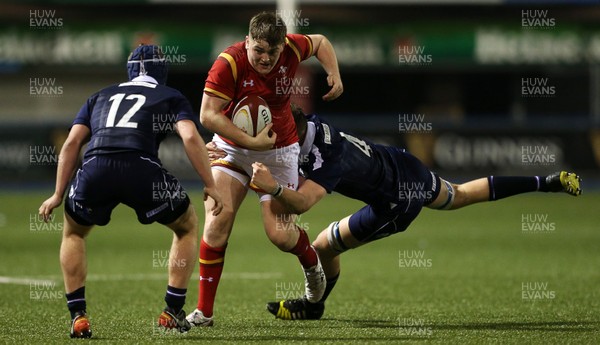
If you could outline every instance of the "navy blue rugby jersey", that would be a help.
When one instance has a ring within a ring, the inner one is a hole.
[[[301,150],[299,161],[301,175],[316,182],[330,193],[334,191],[369,204],[385,202],[403,203],[407,199],[403,193],[403,186],[422,186],[423,190],[435,189],[433,174],[427,169],[413,156],[407,153],[402,149],[375,144],[371,142],[351,135],[338,130],[323,119],[315,115],[307,116],[309,129]]]
[[[169,132],[174,132],[174,126],[177,121],[184,120],[192,120],[199,130],[200,126],[198,115],[193,112],[190,103],[178,90],[151,82],[153,79],[146,77],[139,77],[131,81],[110,86],[98,92],[90,97],[80,110],[73,123],[87,125],[91,131],[91,137],[85,153],[86,157],[99,154],[107,154],[134,151],[142,151],[157,158],[159,145]]]

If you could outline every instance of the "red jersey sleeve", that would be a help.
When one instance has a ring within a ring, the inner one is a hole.
[[[204,92],[209,94],[229,101],[234,98],[237,78],[237,66],[232,56],[227,52],[222,52],[215,61],[209,72],[205,83]]]
[[[313,47],[312,40],[307,35],[299,34],[287,34],[286,37],[286,44],[290,46],[290,47],[294,52],[298,58],[299,62],[307,59],[313,55]]]

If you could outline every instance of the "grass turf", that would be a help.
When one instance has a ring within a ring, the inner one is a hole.
[[[116,208],[109,226],[94,228],[88,240],[88,280],[86,290],[95,343],[160,343],[183,342],[240,343],[388,343],[392,342],[441,343],[600,343],[600,235],[598,231],[600,194],[585,194],[578,198],[540,193],[519,196],[493,203],[481,204],[453,212],[425,210],[407,231],[342,255],[342,275],[329,300],[323,320],[294,322],[277,320],[265,310],[265,302],[302,292],[302,274],[296,259],[277,250],[263,233],[255,196],[249,195],[238,215],[226,258],[225,271],[217,296],[214,328],[193,329],[186,335],[158,333],[154,326],[162,308],[167,275],[164,263],[170,245],[171,233],[159,225],[143,226],[137,223],[133,211],[123,206]],[[62,224],[61,211],[52,225],[44,226],[35,215],[46,193],[31,193],[23,195],[7,193],[0,196],[0,277],[5,283],[0,284],[2,319],[0,323],[0,341],[8,343],[62,343],[68,340],[69,321],[58,258]],[[333,194],[299,220],[313,238],[331,221],[342,217],[359,208],[360,203]],[[197,296],[197,266],[189,287],[186,311],[194,309]],[[201,200],[199,193],[192,193],[191,200]],[[19,278],[45,280],[33,282]]]

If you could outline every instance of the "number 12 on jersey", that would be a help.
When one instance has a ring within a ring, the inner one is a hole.
[[[108,101],[112,103],[108,114],[106,123],[106,127],[115,127],[115,119],[121,103],[123,99],[128,100],[137,100],[122,117],[116,125],[116,127],[137,128],[138,123],[130,121],[130,120],[135,114],[144,104],[146,101],[146,97],[138,94],[128,95],[127,98],[125,93],[119,93],[112,96]]]

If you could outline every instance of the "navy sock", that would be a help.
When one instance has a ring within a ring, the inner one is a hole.
[[[511,196],[528,192],[539,191],[548,192],[548,187],[546,183],[546,178],[541,176],[488,176],[489,188],[489,200],[492,201],[497,200]]]
[[[176,314],[182,309],[185,303],[187,289],[176,288],[168,285],[167,290],[165,297],[165,301],[168,307]]]
[[[85,290],[85,286],[84,286],[70,293],[67,293],[65,296],[67,300],[67,306],[69,310],[71,315],[71,319],[75,318],[77,312],[81,312],[85,313],[86,311]]]
[[[326,288],[323,296],[319,302],[320,302],[324,303],[333,289],[339,277],[340,273],[339,271],[334,277],[330,278],[327,279],[326,284]]]

